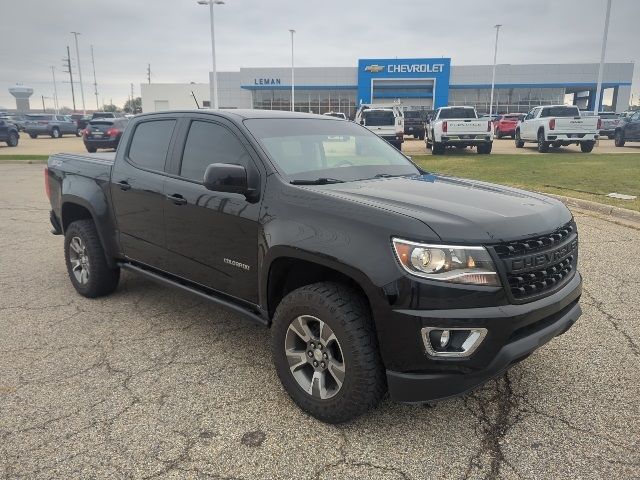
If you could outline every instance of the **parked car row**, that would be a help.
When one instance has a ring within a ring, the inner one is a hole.
[[[93,153],[100,149],[116,149],[123,133],[129,121],[127,118],[116,118],[98,117],[89,121],[87,126],[83,131],[83,142],[88,152]]]

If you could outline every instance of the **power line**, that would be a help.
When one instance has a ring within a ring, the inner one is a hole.
[[[147,71],[147,78],[149,85],[151,82],[151,69],[150,64],[148,64]]]

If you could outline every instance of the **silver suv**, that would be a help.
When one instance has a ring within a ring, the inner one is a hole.
[[[44,114],[31,114],[27,116],[24,131],[32,138],[37,138],[38,135],[47,135],[53,138],[59,138],[65,134],[73,134],[77,136],[81,135],[77,127],[76,122],[72,120],[70,116],[66,115]]]

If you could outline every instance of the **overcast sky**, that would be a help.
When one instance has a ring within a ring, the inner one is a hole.
[[[296,65],[301,66],[357,66],[357,58],[382,58],[451,57],[453,65],[491,64],[493,54],[494,24],[503,23],[497,63],[579,63],[599,61],[606,0],[494,0],[490,1],[464,0],[433,1],[423,0],[267,0],[226,0],[227,4],[216,7],[216,34],[218,69],[224,71],[248,67],[286,66],[290,64],[290,28],[296,29]],[[96,69],[100,104],[111,101],[121,106],[130,93],[130,83],[134,83],[136,97],[146,79],[147,62],[151,64],[153,82],[207,82],[210,68],[210,41],[208,7],[195,4],[197,0],[58,0],[2,0],[0,24],[0,106],[15,108],[15,101],[6,89],[17,82],[33,87],[32,107],[39,108],[42,96],[53,97],[50,65],[55,65],[60,105],[72,106],[68,76],[62,73],[62,60],[69,44],[75,63],[75,48],[70,30],[79,31],[81,65],[87,109],[96,107],[89,45],[94,44]],[[640,62],[640,0],[613,0],[606,62]],[[635,66],[633,91],[636,102],[640,94],[640,68]],[[80,94],[76,92],[76,104],[80,107]]]

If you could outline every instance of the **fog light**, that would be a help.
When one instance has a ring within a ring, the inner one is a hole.
[[[422,327],[421,332],[425,348],[428,355],[436,357],[468,357],[477,349],[484,339],[487,333],[487,329],[475,327],[456,327],[444,329],[441,327]]]
[[[441,348],[445,348],[448,344],[450,339],[450,331],[448,330],[443,330],[440,335],[440,346]]]

